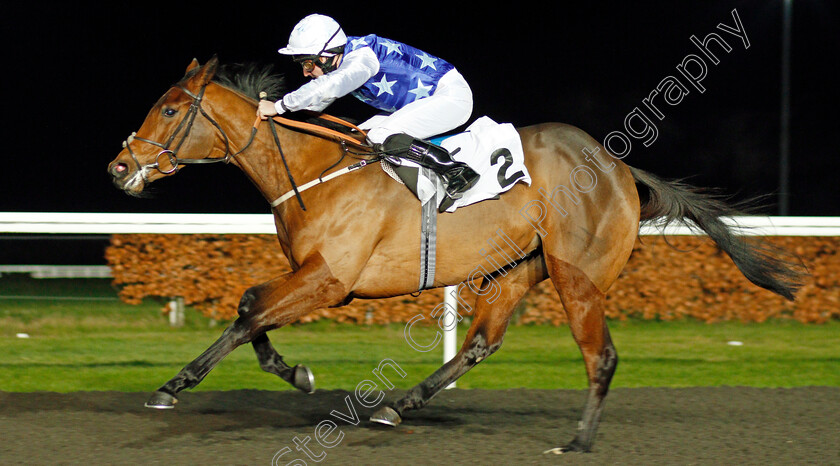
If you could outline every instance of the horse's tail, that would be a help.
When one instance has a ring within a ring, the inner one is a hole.
[[[647,188],[647,195],[641,204],[640,221],[662,217],[664,225],[687,218],[708,235],[722,250],[728,254],[739,269],[752,283],[792,300],[805,275],[802,263],[795,258],[783,259],[792,256],[785,251],[757,238],[748,241],[745,236],[736,234],[739,228],[726,224],[721,217],[744,215],[752,205],[753,201],[730,205],[721,196],[702,190],[679,181],[666,181],[642,170],[630,167],[631,172],[636,182]],[[640,192],[640,197],[644,198],[645,192]]]

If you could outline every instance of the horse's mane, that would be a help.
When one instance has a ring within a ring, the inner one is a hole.
[[[222,86],[257,100],[261,92],[266,92],[269,100],[279,100],[287,92],[284,75],[276,71],[275,65],[256,63],[234,63],[232,64],[220,64],[214,76],[212,81]],[[297,114],[283,115],[291,119],[296,119],[344,132],[348,131],[348,127],[314,117],[306,112],[301,112]],[[196,68],[185,75],[183,80],[187,80],[199,70]],[[358,123],[355,119],[344,117],[347,121]]]
[[[266,92],[270,100],[277,100],[285,94],[285,80],[283,75],[276,72],[274,66],[256,63],[249,63],[243,64],[236,63],[232,64],[221,64],[217,70],[212,80],[219,84],[258,100],[260,92]]]

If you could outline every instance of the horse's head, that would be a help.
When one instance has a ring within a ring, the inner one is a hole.
[[[201,67],[196,59],[188,66],[186,74],[182,80],[171,87],[152,108],[139,130],[123,142],[123,149],[109,165],[108,171],[115,185],[129,194],[140,195],[148,183],[177,172],[184,164],[219,159],[210,157],[214,153],[215,134],[218,124],[200,107],[208,84],[218,68],[218,59],[214,57]]]

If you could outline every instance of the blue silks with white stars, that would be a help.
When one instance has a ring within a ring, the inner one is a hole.
[[[371,34],[363,37],[349,37],[345,49],[345,54],[363,47],[369,47],[376,55],[380,64],[380,70],[351,95],[378,109],[388,112],[393,112],[412,102],[433,94],[441,77],[454,68],[450,63],[408,45]]]

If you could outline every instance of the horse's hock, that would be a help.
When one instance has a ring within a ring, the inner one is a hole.
[[[806,323],[820,323],[840,317],[840,237],[772,237],[767,240],[798,255],[812,273],[793,303],[749,283],[725,254],[718,250],[707,237],[666,237],[647,236],[638,241],[628,264],[607,296],[607,316],[613,319],[635,318],[665,320],[694,319],[707,322],[733,320],[757,323],[774,318],[793,319]],[[114,235],[105,255],[123,300],[135,304],[146,297],[172,298],[176,289],[186,304],[215,319],[228,320],[235,317],[239,299],[246,289],[290,270],[288,263],[273,235]],[[423,291],[417,299],[407,296],[374,300],[356,300],[341,308],[320,309],[302,318],[302,323],[329,318],[339,322],[377,324],[407,322],[419,314],[427,316],[443,299],[443,289]],[[547,280],[524,296],[515,323],[560,325],[567,321],[560,300]],[[463,295],[469,302],[472,292],[464,287]]]

